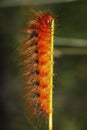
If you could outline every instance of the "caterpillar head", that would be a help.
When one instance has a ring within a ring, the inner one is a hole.
[[[53,18],[51,15],[45,15],[44,18],[44,22],[48,27],[52,27],[51,26]]]
[[[42,26],[45,27],[51,27],[52,22],[53,18],[50,14],[46,13],[47,14],[41,15],[39,16],[38,19]]]

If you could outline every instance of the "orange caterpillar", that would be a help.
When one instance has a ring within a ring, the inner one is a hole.
[[[38,120],[49,119],[49,129],[52,130],[52,97],[53,79],[53,39],[54,23],[54,19],[52,15],[50,13],[46,12],[41,12],[43,13],[36,14],[34,19],[28,23],[28,27],[24,30],[27,35],[28,33],[28,36],[26,40],[22,43],[23,50],[22,51],[23,59],[22,63],[24,67],[23,70],[24,77],[25,81],[25,87],[26,95],[25,93],[26,110],[26,114],[29,119],[35,124],[33,125],[37,125]]]

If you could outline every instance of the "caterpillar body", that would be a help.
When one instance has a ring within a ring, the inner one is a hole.
[[[23,67],[23,71],[25,82],[25,104],[26,114],[29,119],[33,122],[34,126],[37,126],[38,122],[40,126],[40,121],[43,120],[49,120],[49,130],[52,130],[52,98],[53,80],[53,41],[54,23],[54,19],[52,15],[50,13],[46,12],[42,12],[37,14],[36,14],[34,19],[31,21],[29,21],[27,28],[23,31],[28,35],[27,39],[22,43],[23,50],[22,48],[23,62],[22,60]]]

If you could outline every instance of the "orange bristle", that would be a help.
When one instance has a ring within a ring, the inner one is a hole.
[[[33,21],[28,22],[28,26],[24,31],[27,35],[28,33],[28,37],[22,44],[22,48],[23,48],[21,53],[23,56],[23,62],[22,60],[23,67],[23,71],[25,82],[25,87],[26,95],[25,93],[26,109],[26,114],[31,121],[36,125],[37,125],[37,121],[41,116],[41,118],[44,117],[48,119],[50,112],[52,112],[50,109],[49,103],[50,101],[50,88],[51,90],[52,86],[50,86],[50,80],[53,75],[51,71],[50,70],[50,66],[54,65],[53,64],[53,61],[51,61],[51,55],[53,55],[53,53],[51,50],[51,40],[52,30],[51,23],[52,25],[53,16],[49,13],[46,12],[36,15]],[[28,114],[29,112],[29,116]]]

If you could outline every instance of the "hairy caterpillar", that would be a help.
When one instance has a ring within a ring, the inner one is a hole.
[[[27,28],[24,31],[28,36],[26,40],[22,43],[22,50],[21,54],[23,55],[23,62],[22,60],[23,67],[23,71],[25,83],[25,92],[26,92],[25,97],[26,107],[25,105],[26,113],[27,117],[32,121],[35,127],[37,127],[38,122],[40,126],[41,120],[48,120],[49,122],[49,130],[52,130],[52,99],[53,81],[53,42],[54,24],[54,17],[48,12],[41,12],[37,14],[36,14],[33,20],[29,21]]]

